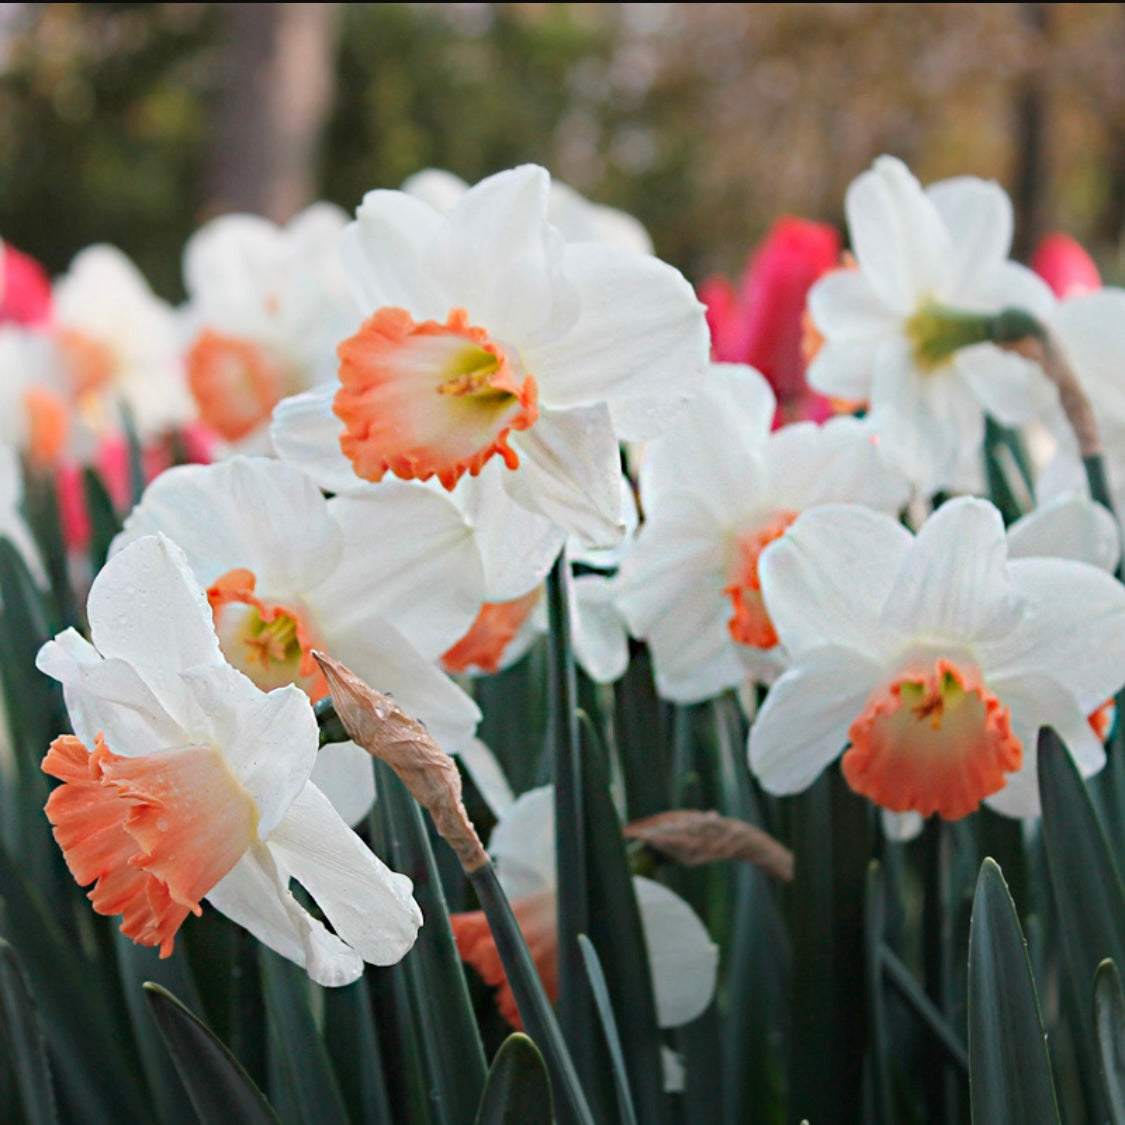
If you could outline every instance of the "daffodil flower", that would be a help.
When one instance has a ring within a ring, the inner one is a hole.
[[[63,783],[51,793],[46,810],[73,877],[81,884],[95,883],[89,895],[97,913],[122,916],[122,932],[169,955],[180,925],[205,899],[270,947],[305,968],[313,980],[333,987],[361,976],[363,963],[392,964],[410,949],[422,920],[407,877],[390,872],[343,822],[309,778],[317,753],[317,726],[306,695],[293,685],[265,693],[223,659],[206,596],[178,548],[163,536],[149,536],[132,543],[107,563],[91,589],[87,608],[93,644],[70,628],[43,647],[36,665],[61,683],[75,733],[54,740],[42,768]],[[301,907],[288,888],[291,877],[303,884],[332,924],[334,934]]]
[[[821,279],[809,293],[809,307],[813,322],[825,340],[808,370],[808,380],[815,389],[837,398],[867,402],[888,434],[897,429],[912,460],[911,477],[926,492],[959,485],[964,453],[981,447],[985,411],[1005,425],[1021,425],[1048,410],[1056,400],[1052,387],[1036,365],[989,343],[961,341],[957,335],[963,313],[994,313],[1013,305],[1039,317],[1049,312],[1053,302],[1048,286],[1030,271],[1008,260],[1013,224],[1011,201],[998,185],[971,177],[954,178],[924,189],[899,160],[884,156],[850,185],[846,198],[847,219],[858,269],[834,271]]]
[[[268,426],[274,406],[282,399],[332,378],[335,372],[335,344],[358,324],[340,261],[338,240],[347,220],[342,210],[321,202],[302,211],[283,229],[258,216],[235,214],[221,216],[204,225],[189,239],[184,252],[184,273],[189,302],[183,313],[188,339],[185,361],[187,380],[203,422],[238,451],[268,453]]]
[[[742,682],[750,671],[760,679],[772,679],[778,668],[775,628],[762,597],[758,564],[763,550],[807,508],[823,503],[853,501],[894,513],[907,501],[908,482],[884,462],[874,436],[857,419],[840,417],[825,424],[801,423],[770,432],[777,402],[765,379],[750,367],[713,364],[704,389],[676,426],[651,444],[641,468],[641,502],[647,518],[615,584],[618,603],[635,635],[647,641],[653,651],[657,688],[664,697],[683,704],[706,699]]]
[[[704,312],[679,272],[649,256],[595,243],[567,243],[548,220],[549,174],[528,165],[492,177],[472,188],[445,214],[400,191],[370,192],[344,237],[345,264],[365,319],[358,332],[339,346],[339,382],[282,402],[276,410],[272,438],[281,457],[298,462],[325,487],[337,492],[386,477],[440,481],[448,490],[495,464],[508,500],[594,546],[618,542],[623,533],[618,441],[649,438],[670,424],[676,409],[690,398],[707,359]]]
[[[502,813],[489,841],[489,850],[496,862],[499,880],[510,901],[549,996],[553,999],[557,992],[557,905],[553,787],[547,786],[527,791]],[[659,1026],[674,1027],[693,1020],[705,1010],[714,993],[719,954],[701,921],[688,904],[660,883],[641,877],[633,878],[652,975]],[[489,927],[481,912],[452,915],[454,931],[462,958],[474,966],[488,984],[498,986],[497,1005],[512,1026],[521,1027],[513,994],[505,976]]]
[[[853,789],[894,812],[959,818],[984,803],[1007,816],[1037,815],[1036,734],[1042,725],[1057,729],[1085,776],[1102,769],[1106,753],[1087,718],[1125,683],[1125,587],[1095,566],[1059,558],[1010,558],[1001,516],[988,502],[964,497],[941,506],[915,536],[892,518],[855,506],[827,506],[804,514],[761,558],[762,591],[791,666],[774,684],[750,732],[750,765],[769,792],[790,793],[805,789],[843,751],[842,772]]]
[[[474,703],[435,667],[434,661],[469,625],[481,599],[481,565],[470,533],[448,498],[425,489],[389,486],[365,496],[325,499],[312,481],[298,469],[271,459],[237,457],[211,466],[184,466],[165,472],[149,486],[112,549],[160,531],[183,549],[195,578],[206,588],[221,648],[227,660],[265,690],[293,682],[315,702],[328,692],[311,650],[318,647],[341,660],[423,720],[439,743],[451,753],[473,738],[479,712]],[[374,793],[369,755],[348,743],[324,748],[315,777],[351,823],[366,813]]]

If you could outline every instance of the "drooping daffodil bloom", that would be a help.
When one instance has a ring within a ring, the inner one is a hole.
[[[87,609],[93,644],[70,628],[42,647],[38,668],[61,682],[74,733],[54,740],[42,768],[63,783],[51,793],[46,810],[69,867],[79,884],[95,883],[89,896],[97,913],[122,916],[122,932],[169,955],[177,932],[189,913],[200,913],[203,898],[274,950],[305,968],[315,982],[334,987],[359,978],[364,963],[393,964],[411,948],[422,920],[408,877],[390,872],[348,827],[309,778],[317,753],[317,726],[306,695],[292,684],[265,693],[223,659],[206,596],[178,548],[163,536],[148,536],[129,545],[107,563],[91,588]],[[335,933],[301,907],[288,887],[292,877],[315,899]]]
[[[1015,306],[1037,317],[1046,316],[1054,302],[1048,286],[1029,270],[1008,260],[1013,224],[1011,201],[998,185],[972,177],[958,177],[923,188],[901,161],[884,155],[850,185],[846,198],[848,225],[857,268],[832,271],[809,292],[809,311],[824,341],[808,371],[809,384],[823,393],[841,399],[867,402],[880,425],[900,436],[903,450],[910,453],[912,479],[925,492],[960,486],[965,452],[980,449],[985,412],[1006,425],[1021,425],[1050,409],[1056,400],[1053,388],[1037,365],[991,343],[960,339],[961,313],[993,313]]]
[[[855,418],[837,417],[820,427],[808,421],[770,432],[777,402],[766,380],[754,369],[740,365],[713,365],[703,390],[672,429],[650,444],[640,472],[641,503],[647,517],[615,583],[617,600],[634,635],[647,641],[652,651],[658,692],[674,702],[697,702],[739,685],[750,673],[763,680],[772,679],[779,667],[776,632],[762,598],[758,568],[761,552],[807,508],[830,502],[858,502],[888,512],[897,512],[910,495],[907,481],[883,460],[877,438]]]
[[[1125,683],[1125,588],[1102,569],[1069,559],[1037,557],[1011,559],[999,511],[985,501],[964,497],[942,505],[914,536],[894,519],[856,506],[827,506],[806,513],[763,554],[760,565],[763,593],[791,667],[775,682],[750,732],[750,766],[770,792],[791,793],[804,789],[843,752],[842,770],[851,787],[888,810],[957,819],[984,804],[1013,817],[1039,813],[1035,742],[1041,725],[1056,729],[1085,776],[1104,766],[1105,750],[1087,718]]]
[[[557,994],[557,905],[553,787],[545,786],[523,793],[501,816],[491,836],[488,848],[496,863],[499,880],[510,902],[550,998]],[[712,1000],[716,981],[718,952],[701,921],[688,904],[660,883],[639,876],[633,879],[652,975],[659,1026],[675,1027],[697,1018]],[[497,1001],[500,1011],[513,1026],[521,1026],[516,1005],[489,928],[482,912],[452,915],[454,932],[462,958],[472,964],[487,983],[498,986]]]
[[[117,550],[142,536],[162,532],[182,548],[195,577],[206,590],[220,645],[226,658],[264,690],[294,682],[315,702],[328,692],[311,650],[318,648],[341,660],[424,721],[439,744],[451,753],[472,739],[480,713],[472,700],[436,668],[435,659],[469,626],[481,598],[481,566],[471,535],[448,498],[431,490],[390,485],[369,495],[326,499],[313,482],[296,468],[272,459],[238,457],[208,466],[184,466],[164,472],[148,488],[111,549]],[[374,792],[369,755],[348,742],[324,748],[314,776],[351,823],[366,812]]]
[[[339,381],[279,404],[272,432],[278,454],[299,464],[325,487],[338,493],[390,475],[413,480],[437,480],[449,490],[494,465],[507,500],[595,546],[618,542],[623,535],[619,441],[648,439],[671,424],[675,411],[693,395],[707,359],[704,311],[680,273],[652,257],[601,243],[567,243],[548,219],[550,177],[543,168],[524,166],[488,178],[467,191],[445,214],[400,191],[369,192],[344,238],[345,265],[365,320],[358,332],[339,346]]]

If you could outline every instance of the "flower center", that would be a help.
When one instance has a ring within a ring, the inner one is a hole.
[[[529,618],[541,596],[542,588],[537,587],[522,597],[502,603],[485,603],[465,635],[441,656],[442,664],[449,673],[460,674],[473,667],[490,674],[498,671],[508,646]]]
[[[732,638],[738,643],[762,649],[773,648],[778,642],[778,637],[763,601],[758,567],[762,551],[771,543],[780,537],[797,518],[798,512],[786,510],[775,514],[755,529],[739,536],[737,543],[737,556],[733,571],[733,580],[723,588],[723,594],[731,598],[733,615],[728,624]]]
[[[221,648],[228,661],[266,692],[291,683],[301,687],[314,702],[328,694],[327,682],[312,654],[312,649],[323,648],[307,616],[301,609],[263,600],[255,595],[256,576],[248,569],[236,568],[219,577],[207,591]]]
[[[989,328],[991,317],[984,314],[963,311],[942,306],[933,301],[922,305],[905,324],[905,334],[913,346],[915,362],[923,372],[930,373],[948,363],[957,350],[987,341],[991,338]]]
[[[255,840],[259,815],[253,800],[229,770],[220,752],[212,746],[191,745],[128,758],[110,752],[99,732],[92,754],[75,736],[64,735],[53,742],[42,764],[43,771],[63,782],[49,797],[45,810],[70,871],[80,885],[95,884],[89,896],[97,913],[122,916],[121,931],[137,943],[160,947],[161,958],[171,954],[174,936],[189,913],[201,914],[200,901],[228,873]]]
[[[68,328],[63,328],[58,331],[57,341],[62,354],[68,379],[76,398],[80,399],[103,389],[112,382],[117,364],[112,348],[105,343],[80,331]]]
[[[1009,708],[985,688],[976,670],[964,670],[941,658],[931,668],[908,672],[892,683],[877,688],[848,732],[851,743],[841,762],[844,775],[852,789],[894,812],[916,811],[925,816],[935,814],[955,820],[975,810],[983,799],[1005,787],[1007,775],[1019,769],[1023,759],[1022,745],[1011,732]]]
[[[433,320],[417,324],[403,308],[385,307],[366,320],[357,334],[338,346],[340,387],[334,401],[334,411],[345,427],[339,444],[361,478],[378,482],[388,471],[400,478],[426,480],[435,476],[450,490],[466,471],[475,476],[492,456],[498,454],[510,470],[518,467],[518,454],[508,446],[509,433],[533,426],[538,416],[536,381],[483,329],[469,324],[465,309],[452,309],[444,325]]]
[[[186,356],[187,376],[189,387],[197,403],[202,421],[226,440],[232,442],[243,438],[267,422],[275,405],[285,395],[285,375],[261,345],[253,341],[205,330],[196,340]]]
[[[44,387],[34,386],[25,390],[23,397],[28,429],[28,457],[34,467],[43,468],[55,464],[62,453],[69,433],[70,419],[68,407],[62,396]]]

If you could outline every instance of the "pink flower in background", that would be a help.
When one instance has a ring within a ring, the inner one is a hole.
[[[15,323],[25,325],[35,325],[47,321],[51,314],[51,286],[47,273],[37,261],[6,243],[0,242],[0,323]]]
[[[784,215],[775,222],[765,240],[752,252],[737,291],[726,278],[708,278],[699,289],[700,298],[707,306],[707,320],[712,333],[713,358],[718,361],[748,363],[763,373],[775,391],[779,405],[775,424],[802,419],[822,420],[833,413],[828,399],[810,390],[805,377],[806,364],[802,344],[805,331],[805,309],[808,290],[817,279],[839,264],[840,236],[833,226]]]
[[[1041,239],[1032,257],[1031,267],[1050,287],[1057,298],[1064,299],[1095,291],[1103,287],[1097,267],[1085,249],[1073,238],[1065,234],[1054,232]]]

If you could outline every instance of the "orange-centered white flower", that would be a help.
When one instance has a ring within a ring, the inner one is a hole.
[[[748,670],[762,680],[777,674],[777,634],[761,589],[760,560],[771,543],[784,533],[802,511],[821,503],[851,501],[894,513],[908,498],[908,482],[884,463],[878,443],[859,420],[839,417],[819,427],[809,421],[771,431],[776,402],[766,380],[751,367],[715,364],[702,391],[672,430],[651,443],[641,468],[641,501],[646,517],[633,548],[626,556],[616,585],[619,603],[632,631],[651,645],[659,693],[676,702],[697,702],[744,682]]]
[[[437,479],[449,489],[496,461],[503,465],[503,487],[515,502],[596,546],[618,542],[623,533],[618,440],[646,439],[666,427],[693,392],[707,360],[704,313],[683,277],[657,259],[615,245],[566,242],[548,218],[550,178],[543,168],[524,166],[489,178],[469,190],[445,213],[402,192],[369,192],[344,238],[345,263],[365,321],[358,332],[339,346],[339,381],[281,403],[276,411],[272,438],[281,457],[298,462],[324,486],[339,493],[390,474],[407,479]]]
[[[184,314],[188,333],[185,360],[188,383],[203,423],[240,450],[266,452],[265,435],[272,411],[281,399],[331,378],[335,370],[335,344],[356,322],[339,258],[338,241],[347,218],[337,207],[318,202],[297,216],[283,229],[258,216],[235,214],[222,216],[204,225],[190,239],[184,252],[184,273],[189,302]]]
[[[763,595],[791,666],[773,686],[750,732],[750,765],[772,793],[801,791],[843,750],[842,772],[852,787],[891,811],[959,818],[985,803],[1008,816],[1037,814],[1036,735],[1042,725],[1054,726],[1087,776],[1101,768],[1106,755],[1087,718],[1125,683],[1125,588],[1107,573],[1082,562],[1044,557],[1010,559],[1002,520],[992,504],[963,498],[941,506],[915,537],[894,520],[860,507],[828,506],[805,513],[760,558]]]
[[[42,768],[62,783],[50,796],[46,810],[71,872],[80,884],[94,883],[90,898],[98,913],[122,915],[122,932],[169,955],[177,932],[189,913],[200,913],[203,897],[324,985],[346,984],[361,975],[364,961],[382,965],[396,961],[412,946],[421,918],[407,878],[388,871],[344,823],[309,777],[317,756],[317,727],[305,693],[290,685],[266,694],[222,659],[204,591],[191,574],[180,550],[162,536],[148,536],[131,543],[108,562],[92,586],[87,608],[94,644],[69,629],[43,647],[36,664],[61,683],[75,733],[54,740]],[[335,933],[302,909],[288,888],[292,876],[319,902]]]

